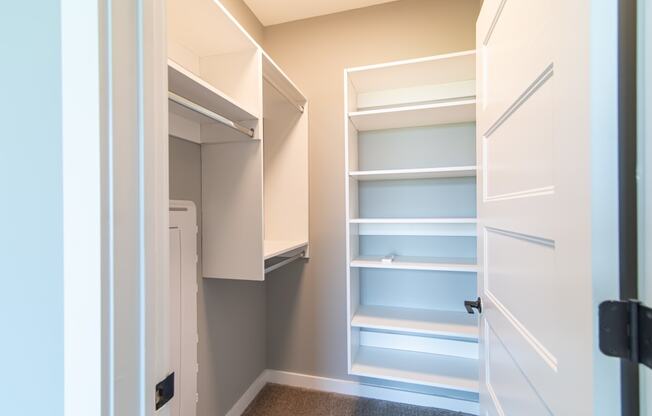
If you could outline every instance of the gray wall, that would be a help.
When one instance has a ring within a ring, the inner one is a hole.
[[[199,366],[198,385],[199,399],[197,416],[212,416],[223,415],[228,411],[266,367],[265,292],[265,284],[260,282],[247,282],[216,279],[202,279],[200,263],[197,277],[199,285],[198,302],[198,328],[199,334],[198,357]],[[177,200],[191,200],[196,204],[198,211],[198,220],[201,226],[201,154],[199,145],[170,137],[170,198]],[[201,235],[198,235],[198,249],[201,254]]]
[[[0,382],[0,412],[4,415],[63,415],[63,231],[61,103],[61,47],[60,2],[54,0],[35,3],[22,1],[2,2],[0,14],[0,53],[3,63],[0,67],[0,88],[4,98],[0,102],[0,117],[2,124],[0,159],[0,190],[2,197],[0,212],[3,222],[0,244],[0,364],[2,375]]]
[[[269,368],[337,378],[347,378],[346,341],[346,296],[344,172],[343,68],[417,57],[475,48],[475,23],[481,3],[477,0],[404,0],[376,6],[273,26],[265,28],[264,47],[307,96],[310,102],[310,230],[311,258],[305,267],[294,265],[280,270],[267,278],[267,364]]]

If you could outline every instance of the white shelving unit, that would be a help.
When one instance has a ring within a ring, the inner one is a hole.
[[[202,264],[204,277],[246,280],[264,280],[269,261],[277,268],[291,259],[308,256],[308,109],[306,97],[241,26],[218,0],[168,0],[168,47],[169,135],[201,144],[202,185]]]
[[[457,53],[345,70],[345,111],[346,153],[348,342],[349,372],[354,375],[435,388],[435,394],[453,395],[471,401],[478,401],[478,319],[466,312],[463,302],[476,296],[477,271],[476,248],[477,227],[476,212],[475,101],[475,51]]]

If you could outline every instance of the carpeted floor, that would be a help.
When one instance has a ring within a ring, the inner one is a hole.
[[[272,384],[268,384],[262,390],[243,414],[243,416],[470,416],[462,413],[371,399],[360,398]]]

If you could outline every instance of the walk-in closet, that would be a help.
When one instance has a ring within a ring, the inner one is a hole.
[[[0,1],[1,103],[0,178],[2,229],[0,236],[0,416],[652,416],[652,186],[652,0],[50,0],[41,2]]]

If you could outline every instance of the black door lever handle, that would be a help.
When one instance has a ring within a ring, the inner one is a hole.
[[[478,313],[482,313],[482,302],[480,297],[478,297],[476,301],[464,301],[464,305],[466,309],[469,314],[474,314],[474,310],[472,309],[477,309]]]

